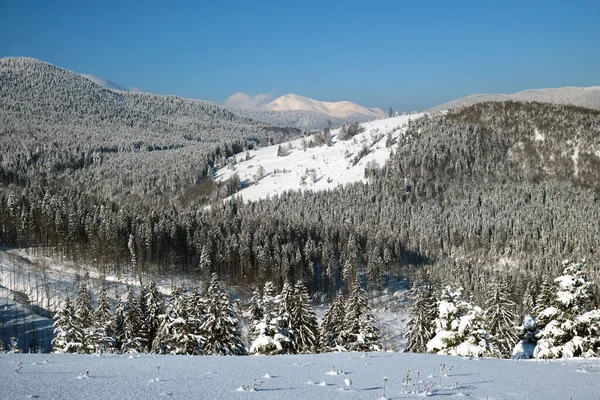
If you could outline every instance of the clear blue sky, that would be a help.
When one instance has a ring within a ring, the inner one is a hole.
[[[294,93],[326,101],[349,100],[368,106],[403,110],[422,109],[472,93],[509,93],[529,88],[600,85],[600,1],[503,1],[499,2],[475,1],[311,1],[224,1],[208,0],[184,1],[120,1],[0,0],[0,56],[25,56],[34,57],[77,72],[94,74],[128,87],[137,87],[149,92],[178,95],[221,103],[238,90],[252,95],[269,92],[279,94]]]

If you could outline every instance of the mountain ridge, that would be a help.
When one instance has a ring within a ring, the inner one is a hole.
[[[533,101],[556,104],[569,105],[595,109],[600,109],[600,86],[579,87],[573,86],[567,86],[556,88],[528,89],[511,94],[474,94],[449,101],[429,109],[426,111],[438,111],[470,105],[488,101],[502,101],[506,100],[521,101]]]

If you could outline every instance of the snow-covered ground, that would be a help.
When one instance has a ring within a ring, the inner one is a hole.
[[[0,377],[2,397],[8,399],[38,398],[43,399],[264,399],[382,399],[384,378],[387,378],[385,396],[389,399],[407,399],[428,396],[435,398],[510,399],[546,400],[555,399],[597,399],[600,392],[600,360],[596,359],[545,362],[486,359],[470,359],[446,356],[398,353],[334,353],[336,354],[269,356],[205,357],[133,355],[0,354]]]
[[[350,139],[342,141],[337,139],[340,128],[332,131],[333,145],[316,147],[304,149],[303,143],[307,143],[315,138],[311,136],[281,144],[282,149],[287,150],[287,156],[278,156],[278,145],[265,147],[249,151],[250,160],[246,160],[246,153],[236,155],[236,164],[232,167],[227,166],[215,172],[217,181],[226,181],[236,172],[245,187],[233,196],[240,196],[246,201],[253,201],[271,196],[279,195],[288,190],[308,190],[315,191],[335,189],[339,185],[366,180],[364,176],[365,168],[369,162],[376,162],[381,168],[390,156],[390,151],[396,151],[397,141],[405,133],[408,122],[423,116],[425,114],[413,114],[373,121],[361,124],[365,131]],[[353,166],[353,161],[365,145],[369,152]],[[394,143],[390,148],[386,147],[386,136],[391,132]],[[265,175],[257,181],[257,172],[262,165]],[[311,170],[315,170],[313,182]]]

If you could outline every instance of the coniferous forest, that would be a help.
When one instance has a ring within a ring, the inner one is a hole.
[[[368,303],[373,294],[393,289],[398,280],[407,278],[414,286],[406,347],[408,351],[468,355],[558,357],[599,353],[600,312],[597,293],[600,280],[600,110],[539,103],[506,101],[482,103],[411,121],[389,162],[371,174],[368,183],[357,183],[325,192],[289,192],[281,196],[249,203],[222,200],[239,186],[215,183],[212,173],[233,155],[254,147],[274,144],[303,135],[299,130],[267,125],[208,103],[166,96],[108,91],[73,73],[32,59],[0,59],[0,241],[5,247],[28,247],[57,259],[90,265],[105,273],[130,273],[143,284],[140,293],[131,288],[126,299],[110,309],[106,293],[98,293],[95,306],[83,280],[76,298],[68,299],[55,314],[54,350],[63,352],[124,351],[188,354],[276,354],[345,350],[368,351],[381,349],[380,336]],[[248,312],[252,315],[248,337],[242,339],[234,308],[225,289],[231,281],[254,293]],[[159,295],[151,281],[157,276],[182,276],[209,283],[206,289],[180,287],[167,299]],[[316,292],[327,298],[329,307],[319,324],[309,301]]]

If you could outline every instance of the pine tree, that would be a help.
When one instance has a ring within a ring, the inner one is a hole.
[[[216,274],[213,274],[207,293],[206,312],[204,322],[200,329],[203,353],[207,355],[244,355],[247,351],[242,341],[238,323],[230,303],[228,295],[222,291]]]
[[[513,311],[515,307],[515,303],[508,298],[508,288],[504,280],[499,278],[492,281],[490,288],[490,296],[486,301],[485,319],[488,333],[494,337],[496,347],[505,357],[509,357],[513,349],[517,342],[517,338],[515,332],[515,324],[516,316]]]
[[[294,288],[294,295],[295,301],[292,310],[292,327],[294,331],[294,336],[293,347],[294,353],[316,353],[319,347],[319,339],[318,324],[316,316],[310,304],[308,294],[306,288],[302,282],[298,282]]]
[[[413,303],[409,310],[409,314],[410,318],[407,324],[407,332],[406,337],[407,341],[405,350],[406,352],[423,353],[427,350],[427,344],[434,334],[434,320],[435,304],[432,295],[432,289],[430,285],[426,284],[420,285],[415,283],[411,296]]]
[[[159,292],[155,281],[151,281],[148,288],[145,299],[146,309],[145,323],[148,334],[147,335],[147,346],[148,350],[152,350],[153,345],[160,323],[160,317],[164,311],[164,302],[162,297]]]
[[[547,309],[554,306],[555,294],[555,290],[553,281],[551,279],[547,279],[542,282],[540,289],[540,292],[537,297],[535,306],[533,310],[535,317],[536,315],[537,326],[539,330],[543,329],[550,320],[551,316],[542,315],[542,312]]]
[[[91,342],[93,334],[92,329],[93,306],[90,292],[88,290],[86,280],[87,282],[87,274],[86,279],[81,281],[78,288],[77,297],[74,310],[75,314],[75,319],[78,326],[77,332],[79,336],[76,340],[83,344],[78,351],[82,353],[89,353],[95,350],[94,344]]]
[[[142,316],[137,297],[131,285],[128,289],[127,300],[127,305],[125,309],[123,324],[123,342],[122,347],[123,351],[134,351],[138,352],[143,351],[146,345],[142,336],[143,324]]]
[[[427,352],[441,354],[463,356],[498,356],[499,352],[492,346],[492,339],[485,329],[483,313],[480,307],[473,305],[462,297],[462,288],[455,291],[448,287],[443,289],[441,297],[437,304],[437,316],[434,321],[436,334],[427,344]]]
[[[112,329],[114,341],[114,349],[117,351],[121,351],[123,346],[124,336],[124,322],[125,310],[120,296],[116,296],[116,303],[114,311],[112,325]]]
[[[258,289],[254,289],[253,293],[248,311],[250,315],[250,325],[248,329],[248,342],[251,344],[258,336],[260,332],[259,331],[258,326],[263,318],[264,312],[262,306],[262,301],[260,293]]]
[[[521,340],[514,348],[512,352],[512,358],[517,359],[528,359],[533,358],[536,345],[538,340],[537,335],[539,332],[537,328],[537,323],[534,317],[530,314],[525,316],[525,317],[521,325],[517,329],[517,333]]]
[[[565,261],[563,275],[554,280],[555,294],[550,306],[543,310],[539,310],[539,317],[549,322],[543,327],[537,335],[539,339],[534,352],[535,358],[553,358],[582,356],[587,357],[596,356],[600,350],[600,310],[593,310],[594,295],[593,288],[593,282],[588,281],[585,271],[585,260],[579,263]]]
[[[61,309],[54,315],[54,337],[51,344],[52,344],[54,352],[61,353],[74,353],[79,351],[83,345],[79,340],[82,335],[70,298],[67,297]]]
[[[288,283],[285,283],[280,294],[279,311],[277,319],[278,321],[279,334],[285,338],[281,343],[284,353],[294,353],[295,332],[293,310],[295,306],[295,299],[293,286]]]
[[[348,351],[380,351],[380,333],[375,319],[368,304],[368,296],[365,290],[361,287],[360,278],[357,274],[355,278],[348,300],[347,311],[345,318],[344,328],[341,334],[344,346]]]
[[[94,314],[91,341],[96,349],[104,350],[114,346],[114,341],[112,329],[113,316],[111,312],[106,291],[105,286],[102,286],[98,295],[98,306]]]
[[[273,282],[269,281],[265,283],[262,296],[258,305],[260,307],[255,310],[255,316],[262,315],[259,321],[255,320],[252,324],[250,334],[255,337],[251,338],[249,354],[260,354],[269,355],[280,354],[284,352],[284,348],[288,348],[287,344],[288,338],[280,333],[279,318],[281,296],[276,295],[276,288]]]
[[[338,293],[331,303],[328,309],[324,314],[320,329],[320,336],[321,352],[332,351],[339,349],[339,347],[342,343],[341,335],[343,331],[346,312],[345,303],[345,299],[342,293]]]

